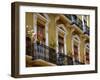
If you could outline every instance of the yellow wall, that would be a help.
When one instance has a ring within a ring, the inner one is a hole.
[[[50,21],[48,27],[48,32],[49,40],[48,38],[49,42],[49,46],[53,48],[57,47],[56,46],[56,28],[55,19],[55,15],[49,14]]]
[[[27,25],[32,27],[33,25],[33,13],[26,12],[26,27]]]
[[[26,30],[27,31],[28,29],[28,31],[32,31],[33,29],[33,13],[26,12],[26,20],[25,18],[26,22],[26,26],[25,24]],[[32,39],[31,35],[32,37],[32,33],[30,32],[30,34],[26,34],[26,36],[30,37]],[[27,28],[27,26],[28,26],[28,27]]]

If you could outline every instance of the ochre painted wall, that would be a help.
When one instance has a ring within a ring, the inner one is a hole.
[[[48,38],[49,42],[49,46],[53,48],[56,48],[56,28],[55,19],[55,15],[49,14],[50,21],[48,25],[48,32],[49,40]]]
[[[26,12],[26,27],[27,25],[32,27],[33,25],[33,13]]]
[[[26,22],[26,27],[25,25],[26,29],[26,30],[30,31],[33,30],[33,23],[34,25],[33,20],[33,13],[26,12],[26,18],[25,16],[26,20],[25,18]],[[26,36],[30,37],[32,40],[32,33],[31,32],[27,35],[26,33]]]

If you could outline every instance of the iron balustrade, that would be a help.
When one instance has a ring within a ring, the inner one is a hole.
[[[74,65],[85,64],[77,60],[76,60],[74,61],[73,62]]]
[[[74,61],[73,60],[72,58],[68,56],[63,53],[58,53],[60,52],[56,53],[56,50],[47,46],[43,44],[37,44],[32,46],[33,48],[32,52],[32,56],[33,60],[40,59],[54,64],[59,65],[74,65],[72,64],[76,62]],[[78,64],[81,64],[81,62],[77,61]]]
[[[81,19],[79,19],[76,15],[66,14],[65,15],[72,23],[70,24],[74,24],[77,25],[83,32],[83,27],[84,27]],[[86,25],[84,26],[86,27],[85,30],[86,28],[85,33],[89,35],[90,30],[88,26]]]
[[[32,57],[34,60],[37,59],[41,59],[47,61],[49,61],[49,50],[48,46],[42,45],[44,44],[40,44],[34,43],[36,44],[33,44]]]
[[[86,32],[85,33],[89,35],[90,35],[90,29],[87,25],[86,28]]]

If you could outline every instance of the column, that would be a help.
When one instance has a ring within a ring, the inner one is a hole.
[[[83,34],[80,34],[80,54],[79,59],[80,57],[80,62],[84,63],[85,57],[84,51],[85,49],[85,38]]]
[[[72,27],[70,26],[72,25],[67,25],[67,35],[66,39],[67,51],[67,63],[68,65],[72,65],[73,64],[73,60],[72,49],[72,33],[73,33],[75,29]]]

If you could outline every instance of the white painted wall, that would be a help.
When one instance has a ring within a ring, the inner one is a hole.
[[[10,74],[11,74],[10,72],[11,68],[10,70],[11,66],[11,2],[16,1],[14,0],[1,0],[0,5],[0,11],[1,9],[0,14],[0,65],[1,63],[0,68],[0,80],[16,80],[16,79],[11,77]],[[98,63],[99,73],[95,74],[87,74],[73,75],[57,76],[50,77],[46,77],[30,78],[22,78],[17,80],[81,80],[79,79],[84,80],[100,80],[100,57],[98,60]],[[99,8],[98,14],[99,14],[100,14],[100,4],[100,0],[15,0],[18,1],[28,1],[32,2],[47,3],[63,4],[68,4],[81,5],[96,6],[98,6]],[[100,44],[100,36],[98,38],[98,44]],[[100,16],[98,15],[99,20],[98,22],[100,22]],[[100,27],[98,27],[98,31],[99,33],[100,31],[99,32],[100,28]],[[100,53],[100,50],[98,50],[98,53]],[[98,54],[98,58],[100,55],[100,54]],[[100,48],[100,45],[97,46]],[[100,35],[100,32],[99,34],[98,32],[98,35]],[[97,25],[100,26],[100,24]]]

